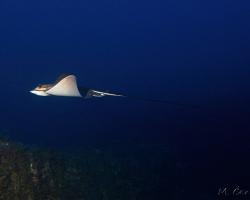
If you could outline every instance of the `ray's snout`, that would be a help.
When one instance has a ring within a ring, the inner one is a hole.
[[[39,91],[35,89],[36,90],[31,90],[30,93],[40,96],[48,96],[48,94],[47,93],[43,91]]]
[[[31,90],[30,93],[35,94],[36,94],[36,91],[35,90]]]

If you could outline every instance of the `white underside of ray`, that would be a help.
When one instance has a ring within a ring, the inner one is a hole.
[[[47,94],[57,96],[77,97],[82,97],[78,89],[77,84],[76,77],[73,75],[69,75],[63,79],[46,92]]]

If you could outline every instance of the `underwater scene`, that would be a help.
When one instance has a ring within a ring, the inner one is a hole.
[[[0,200],[206,200],[250,200],[250,91],[250,3],[246,1],[207,0],[203,1],[193,0],[119,0],[115,1],[87,0],[40,0],[34,1],[0,0],[0,7],[0,184]]]

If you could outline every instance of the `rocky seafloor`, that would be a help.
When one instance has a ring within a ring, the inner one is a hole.
[[[175,180],[177,174],[176,170],[175,161],[164,153],[145,149],[129,151],[117,151],[111,150],[103,151],[95,149],[87,149],[72,153],[68,153],[43,149],[33,148],[22,145],[0,137],[0,200],[135,200],[144,199],[142,200],[161,198],[162,194],[166,194],[169,199],[175,199],[177,187]]]

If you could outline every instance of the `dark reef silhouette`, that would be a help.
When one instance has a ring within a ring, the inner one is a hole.
[[[0,200],[89,200],[122,200],[153,199],[165,193],[171,199],[175,199],[176,191],[176,186],[175,182],[176,170],[174,160],[164,154],[150,151],[133,151],[133,153],[123,152],[104,151],[93,149],[88,149],[75,153],[67,153],[51,150],[33,148],[22,145],[3,138],[0,138]]]

